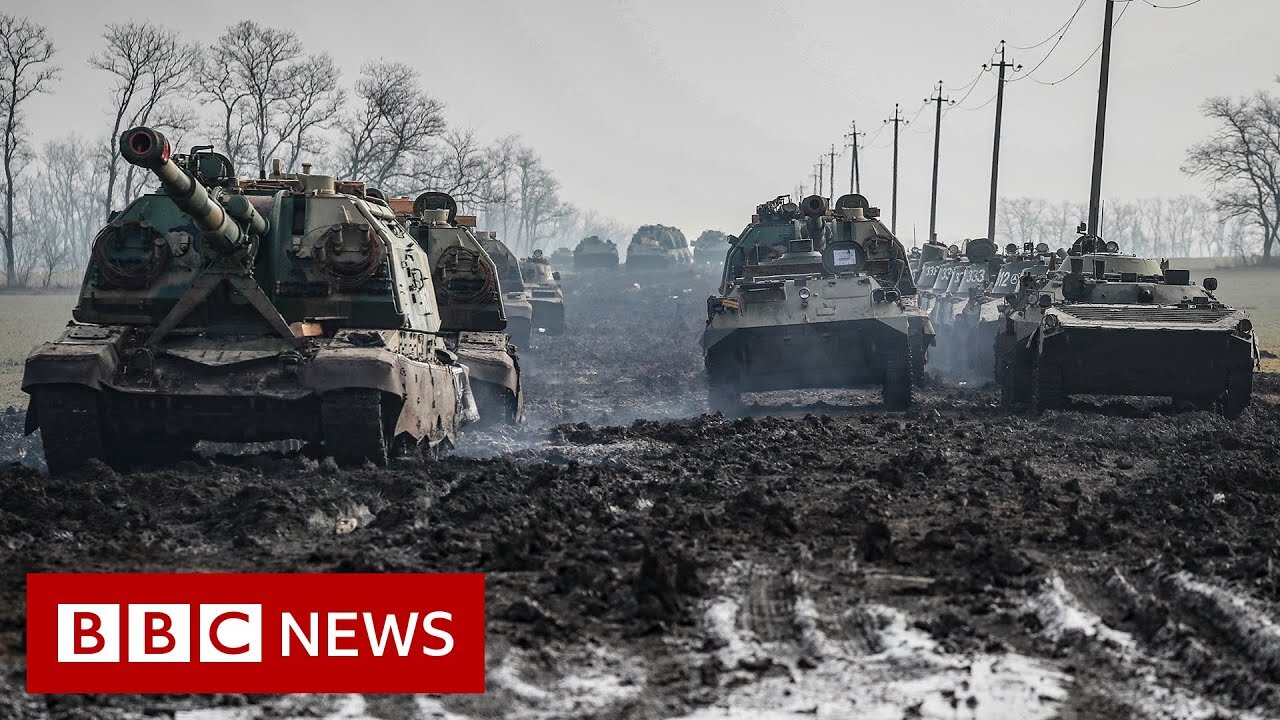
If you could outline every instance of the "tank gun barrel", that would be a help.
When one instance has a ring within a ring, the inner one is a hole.
[[[219,250],[229,253],[237,251],[249,245],[253,236],[266,234],[267,223],[245,198],[236,195],[226,208],[208,193],[206,188],[170,159],[171,147],[166,137],[157,130],[143,126],[126,130],[119,138],[120,155],[129,163],[150,171],[157,177],[165,191],[179,208],[189,216]]]

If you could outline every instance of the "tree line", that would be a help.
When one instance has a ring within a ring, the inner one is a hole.
[[[172,29],[149,21],[106,25],[100,45],[84,61],[101,75],[111,125],[104,133],[31,142],[26,110],[33,98],[56,91],[61,62],[48,29],[26,18],[0,13],[0,120],[3,124],[3,213],[0,234],[4,242],[5,286],[49,285],[60,272],[76,271],[87,262],[90,242],[111,211],[130,203],[151,184],[149,175],[121,159],[116,139],[126,128],[146,124],[166,132],[175,148],[210,143],[229,156],[242,176],[264,176],[276,158],[292,173],[305,161],[339,177],[363,180],[393,196],[436,190],[452,193],[464,211],[480,215],[480,226],[496,230],[517,253],[574,244],[584,235],[623,236],[625,227],[562,199],[560,183],[538,154],[515,134],[485,142],[474,130],[447,121],[444,102],[430,93],[416,69],[397,60],[371,59],[347,80],[328,52],[309,52],[295,32],[245,20],[231,25],[206,49]]]

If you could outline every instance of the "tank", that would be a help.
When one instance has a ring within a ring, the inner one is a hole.
[[[878,219],[879,212],[861,195],[841,196],[832,214],[821,196],[806,197],[798,207],[784,195],[762,204],[728,253],[719,295],[708,298],[708,317],[702,343],[712,410],[733,411],[739,406],[741,392],[869,385],[879,385],[885,406],[901,409],[911,404],[913,383],[922,375],[928,347],[933,344],[933,330],[927,317],[915,304],[916,287],[910,275],[905,248]]]
[[[528,347],[531,333],[533,309],[531,302],[531,295],[524,282],[518,259],[505,244],[498,239],[496,231],[488,231],[479,234],[479,238],[484,249],[496,266],[502,291],[503,304],[508,320],[507,334],[517,347]]]
[[[619,267],[619,254],[617,246],[613,241],[603,239],[597,236],[588,236],[579,242],[573,253],[573,265],[575,270],[594,269],[600,268],[614,270]]]
[[[629,270],[644,270],[667,269],[693,264],[693,252],[685,236],[678,228],[656,224],[642,226],[635,233],[627,250],[626,265]]]
[[[694,244],[694,263],[702,265],[717,265],[723,262],[733,240],[732,236],[717,230],[704,230]]]
[[[1092,236],[1081,236],[1062,266],[1037,281],[1025,274],[1018,299],[1011,303],[995,345],[1000,371],[1002,398],[1006,404],[1029,402],[1036,411],[1061,408],[1073,394],[1170,397],[1176,405],[1192,405],[1236,417],[1251,403],[1253,372],[1258,356],[1252,325],[1246,314],[1216,299],[1217,281],[1207,277],[1201,286],[1190,282],[1188,270],[1171,270],[1154,260],[1119,253],[1119,247]]]
[[[385,463],[389,455],[453,444],[458,429],[475,417],[466,370],[438,336],[439,318],[427,257],[388,207],[368,194],[363,184],[308,172],[286,175],[276,170],[265,180],[236,180],[230,160],[206,147],[173,156],[168,140],[156,130],[138,126],[119,136],[121,156],[159,179],[160,190],[135,199],[96,235],[72,321],[59,338],[34,349],[26,362],[22,388],[31,395],[26,431],[40,430],[50,472],[70,473],[95,457],[115,467],[159,463],[186,454],[197,441],[249,442],[296,439],[317,443],[340,464]]]
[[[521,271],[530,294],[530,301],[532,305],[532,327],[536,331],[552,335],[562,335],[565,329],[565,318],[564,295],[560,283],[560,273],[553,269],[550,261],[541,250],[535,250],[530,257],[521,260]]]
[[[439,335],[467,369],[482,424],[517,423],[523,418],[523,391],[518,353],[507,335],[508,321],[503,302],[503,291],[495,264],[471,229],[474,225],[474,217],[458,215],[456,201],[444,192],[425,192],[415,199],[401,198],[391,200],[390,204],[407,224],[411,234],[426,253],[432,272],[431,280],[440,314]]]

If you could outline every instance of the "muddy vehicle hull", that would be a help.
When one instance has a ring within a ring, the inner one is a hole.
[[[563,299],[559,297],[540,298],[535,296],[531,299],[532,311],[531,321],[533,328],[551,335],[562,335],[565,330],[565,311]]]
[[[472,390],[480,416],[479,425],[489,425],[495,422],[517,423],[524,419],[524,395],[520,377],[519,359],[514,347],[509,343],[505,332],[467,332],[463,331],[449,341],[450,348],[457,354],[460,362],[467,368]]]
[[[742,392],[750,392],[872,385],[881,383],[892,359],[908,354],[909,323],[906,317],[879,320],[857,320],[785,326],[746,327],[717,332],[708,329],[705,365],[713,384],[734,384]]]
[[[508,293],[503,300],[503,306],[507,319],[507,326],[506,333],[517,347],[528,347],[532,329],[533,307],[529,298],[523,293]]]
[[[628,251],[626,263],[627,270],[665,270],[693,264],[693,254],[689,249],[685,248],[675,250],[659,251],[651,251],[647,248],[638,249],[634,248]]]
[[[1077,304],[1051,308],[1026,339],[1005,333],[995,339],[996,352],[1006,359],[1000,379],[1005,386],[1006,399],[1029,402],[1038,410],[1059,408],[1072,394],[1167,397],[1235,416],[1250,404],[1256,351],[1252,334],[1243,312],[1229,308],[1187,308],[1152,306]]]
[[[294,439],[323,443],[325,452],[344,464],[386,461],[389,454],[410,448],[454,444],[459,427],[468,421],[469,392],[463,367],[435,360],[431,335],[389,330],[344,331],[331,340],[297,343],[279,338],[208,339],[175,337],[157,347],[139,347],[130,327],[73,325],[57,341],[37,347],[27,359],[22,386],[32,397],[27,430],[41,429],[51,472],[73,471],[95,456],[121,468],[137,463],[164,462],[175,452],[190,449],[197,441],[254,442]]]

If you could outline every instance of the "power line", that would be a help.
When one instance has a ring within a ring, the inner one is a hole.
[[[1194,5],[1202,1],[1200,0],[1191,0],[1188,2],[1178,5],[1160,5],[1155,3],[1150,0],[1141,0],[1146,4],[1153,8],[1160,9],[1180,9]],[[1116,0],[1119,2],[1132,2],[1132,0]]]
[[[1084,61],[1067,75],[1054,81],[1043,81],[1037,78],[1029,77],[1036,83],[1047,86],[1053,86],[1066,81],[1081,71],[1097,54],[1103,48],[1100,42]],[[1123,18],[1130,5],[1126,4],[1121,10],[1112,25],[1113,28],[1117,26]]]
[[[1083,7],[1087,0],[1081,0],[1076,9],[1065,23],[1043,40],[1033,45],[1025,46],[1021,46],[1010,44],[1009,47],[1019,50],[1032,50],[1044,45],[1055,37],[1060,37],[1075,19]]]
[[[1087,0],[1081,0],[1076,10],[1063,27],[1057,38],[1044,57],[1022,78],[1008,81],[1011,83],[1020,81],[1029,77],[1037,71],[1054,53],[1070,29]],[[1016,49],[1022,49],[1015,46]]]

